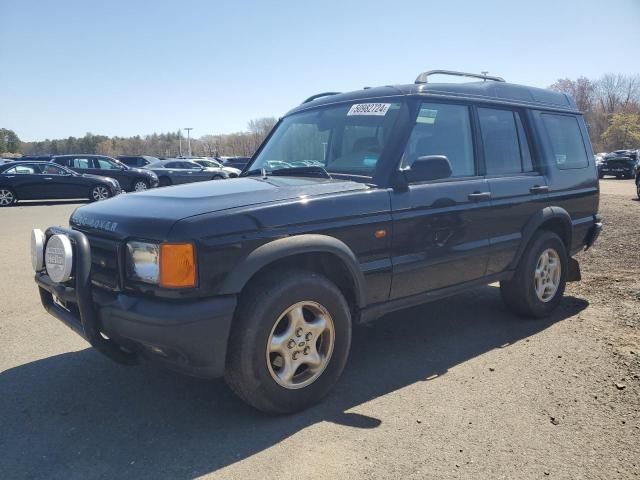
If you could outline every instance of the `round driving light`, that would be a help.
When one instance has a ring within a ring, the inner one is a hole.
[[[41,271],[44,266],[44,247],[46,240],[45,234],[39,229],[33,229],[31,236],[31,260],[33,268],[36,272]]]
[[[45,251],[45,264],[48,275],[54,282],[59,283],[65,282],[71,278],[73,259],[72,246],[68,236],[58,234],[51,236],[47,243]]]

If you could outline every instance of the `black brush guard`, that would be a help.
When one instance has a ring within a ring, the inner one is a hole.
[[[49,227],[46,232],[47,241],[52,235],[59,234],[66,235],[72,242],[74,255],[73,260],[73,286],[54,283],[45,271],[36,272],[35,280],[39,287],[39,291],[42,303],[47,312],[61,321],[85,339],[95,348],[116,362],[127,365],[133,365],[139,362],[135,354],[125,351],[112,340],[105,338],[100,332],[100,323],[94,307],[92,292],[91,273],[91,249],[88,239],[83,233],[63,227]],[[54,300],[54,296],[63,303],[64,307]]]

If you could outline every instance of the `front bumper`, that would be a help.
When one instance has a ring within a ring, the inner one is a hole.
[[[190,375],[208,378],[220,377],[224,372],[227,342],[236,301],[236,296],[225,296],[179,302],[147,297],[140,297],[93,288],[90,277],[91,261],[90,245],[85,235],[71,229],[51,228],[46,232],[47,239],[54,234],[65,234],[72,240],[74,255],[74,278],[67,284],[58,284],[52,281],[45,271],[37,272],[35,278],[39,288],[42,304],[47,311],[88,341],[92,346],[119,363],[134,364],[142,357]]]
[[[622,175],[627,176],[633,176],[635,169],[633,166],[627,167],[623,166],[617,167],[613,167],[601,166],[599,169],[599,174],[601,175],[618,176]]]

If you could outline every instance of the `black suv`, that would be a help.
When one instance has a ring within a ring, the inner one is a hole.
[[[284,413],[304,409],[328,393],[341,375],[349,353],[353,324],[373,320],[388,312],[445,297],[473,287],[499,281],[504,303],[518,314],[535,317],[548,316],[562,299],[566,282],[580,279],[579,264],[572,256],[594,244],[601,228],[598,211],[599,187],[596,167],[585,123],[573,100],[565,94],[510,84],[497,77],[445,72],[479,78],[470,83],[429,83],[433,71],[421,74],[413,85],[374,88],[342,94],[317,95],[283,116],[240,177],[233,181],[195,183],[119,197],[75,210],[69,227],[34,231],[32,255],[43,306],[108,356],[122,363],[135,363],[141,356],[189,374],[209,378],[224,375],[235,393],[263,412]]]
[[[51,161],[69,168],[81,174],[87,174],[107,176],[116,179],[120,184],[123,190],[129,192],[136,191],[142,191],[158,186],[159,181],[157,175],[150,171],[145,169],[130,167],[109,156],[82,154],[74,154],[70,155],[57,155],[52,157]]]

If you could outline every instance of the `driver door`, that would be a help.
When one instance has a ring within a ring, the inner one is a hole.
[[[488,182],[480,175],[476,160],[470,108],[466,105],[422,102],[419,106],[414,126],[406,147],[401,164],[403,168],[409,167],[418,158],[431,155],[442,155],[448,158],[452,172],[449,178],[410,183],[405,191],[394,190],[391,197],[393,224],[392,258],[393,272],[391,298],[395,299],[448,287],[482,278],[485,274],[489,255],[489,245],[487,223],[490,219],[490,196]]]

